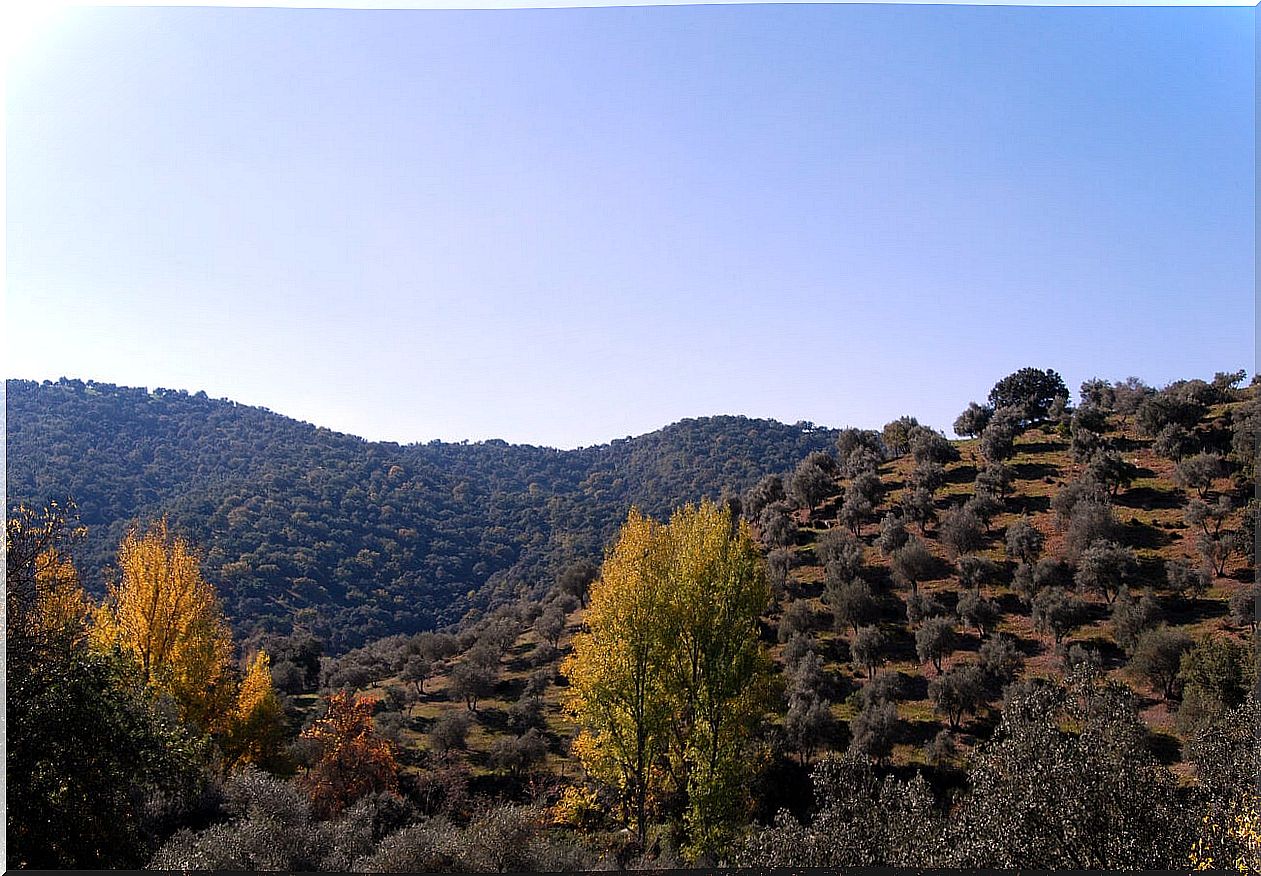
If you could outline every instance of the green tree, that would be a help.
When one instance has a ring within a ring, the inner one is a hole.
[[[661,796],[666,781],[687,798],[684,819],[692,855],[722,847],[744,816],[752,728],[769,704],[769,662],[758,639],[758,618],[770,598],[762,562],[747,525],[732,520],[730,511],[706,502],[678,510],[667,524],[658,524],[632,511],[604,565],[599,583],[594,587],[585,625],[563,670],[571,682],[566,705],[581,729],[574,747],[587,772],[623,796],[641,839],[646,832],[650,803]]]
[[[1041,370],[1027,366],[1007,376],[997,382],[989,394],[988,401],[996,410],[1003,407],[1019,408],[1025,423],[1045,419],[1054,399],[1061,396],[1068,397],[1068,391],[1060,375],[1051,369]]]

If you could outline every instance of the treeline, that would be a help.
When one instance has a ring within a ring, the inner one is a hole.
[[[367,442],[253,408],[182,391],[137,389],[64,379],[57,382],[8,381],[8,479],[10,500],[31,503],[73,499],[89,532],[76,557],[90,588],[98,587],[128,526],[163,516],[203,547],[206,572],[218,582],[228,615],[239,633],[284,631],[295,622],[315,632],[333,652],[396,633],[409,633],[457,621],[471,606],[485,610],[535,591],[570,562],[597,559],[631,505],[660,516],[680,502],[715,496],[725,487],[743,489],[766,473],[789,468],[810,451],[830,446],[836,434],[803,423],[792,426],[740,417],[689,419],[642,437],[567,452],[498,442],[409,445]]]

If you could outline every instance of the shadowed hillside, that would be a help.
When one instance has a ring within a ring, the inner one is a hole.
[[[251,407],[180,391],[139,389],[65,379],[55,382],[8,381],[8,501],[14,503],[72,498],[89,533],[79,559],[86,585],[98,594],[120,540],[130,523],[169,514],[171,524],[203,547],[205,572],[217,585],[238,631],[287,628],[297,617],[336,650],[388,635],[455,621],[472,605],[486,607],[544,587],[566,561],[597,558],[632,504],[659,516],[682,502],[717,496],[724,488],[743,489],[767,473],[786,469],[809,452],[831,446],[835,432],[738,417],[688,419],[645,436],[570,451],[494,442],[408,445],[369,442]]]

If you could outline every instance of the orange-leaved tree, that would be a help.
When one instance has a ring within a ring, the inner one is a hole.
[[[339,690],[328,697],[326,715],[302,733],[302,737],[312,741],[316,748],[315,761],[301,781],[311,798],[314,811],[321,817],[330,817],[366,794],[380,792],[398,792],[398,767],[391,744],[375,733],[371,717],[376,700]]]

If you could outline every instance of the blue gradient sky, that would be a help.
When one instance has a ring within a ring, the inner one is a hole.
[[[954,415],[1006,373],[1026,365],[1057,368],[1073,389],[1086,377],[1138,375],[1153,383],[1255,366],[1253,9],[1103,9],[889,6],[723,6],[486,12],[215,9],[95,9],[70,13],[9,71],[7,375],[43,379],[64,375],[125,384],[199,389],[377,440],[489,438],[570,447],[648,431],[682,417],[726,413],[874,427],[907,412],[948,431]]]

